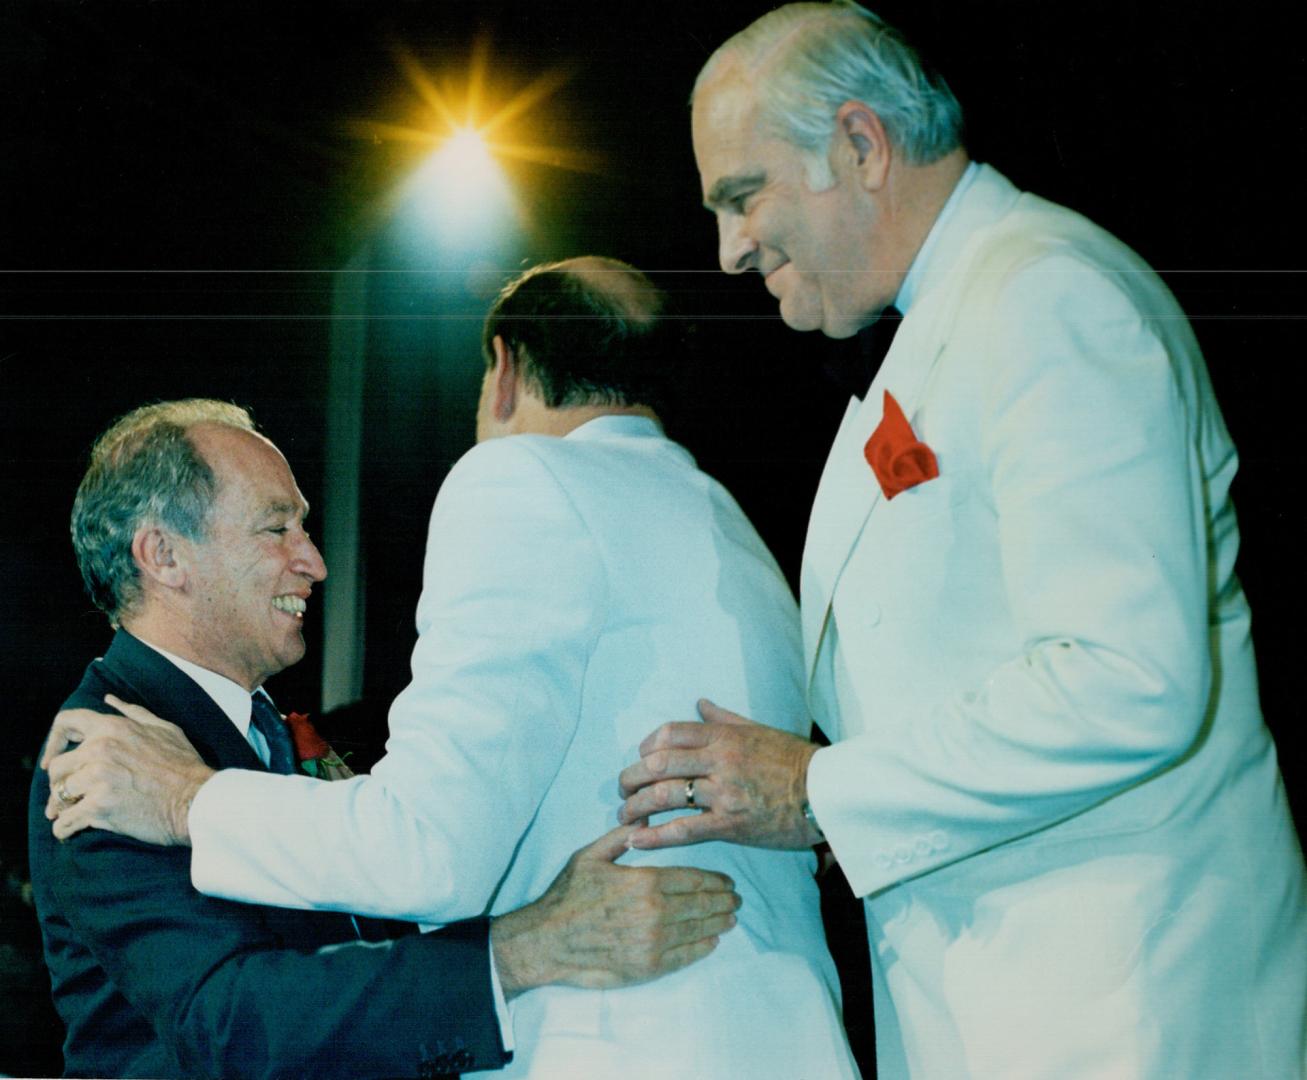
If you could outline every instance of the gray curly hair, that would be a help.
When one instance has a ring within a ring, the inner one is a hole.
[[[132,541],[138,529],[147,522],[164,526],[191,540],[204,538],[208,514],[217,491],[217,478],[189,438],[188,431],[195,424],[210,423],[253,431],[254,423],[245,408],[211,399],[191,399],[141,406],[117,420],[93,445],[88,468],[75,496],[70,529],[79,568],[90,597],[116,627],[141,599],[139,572],[132,554]]]

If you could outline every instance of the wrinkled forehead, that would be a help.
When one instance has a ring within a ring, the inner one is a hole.
[[[733,69],[727,69],[702,85],[696,94],[692,111],[692,138],[705,192],[724,175],[749,167],[749,158],[759,144],[757,92],[755,82]]]
[[[758,82],[741,63],[733,59],[727,59],[715,67],[710,75],[696,88],[692,111],[692,126],[697,138],[700,132],[706,134],[753,126],[758,100]]]
[[[289,465],[282,454],[270,440],[254,432],[214,424],[201,424],[192,428],[188,433],[197,450],[202,454],[218,481],[219,499],[234,497],[249,499],[262,503],[302,507],[305,503]]]

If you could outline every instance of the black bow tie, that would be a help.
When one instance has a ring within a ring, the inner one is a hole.
[[[844,349],[828,366],[827,371],[838,385],[849,394],[860,398],[864,397],[890,348],[903,318],[902,314],[894,307],[887,307],[875,321],[858,332],[851,348]]]

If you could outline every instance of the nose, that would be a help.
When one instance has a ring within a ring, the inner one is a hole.
[[[753,265],[757,248],[757,244],[748,233],[743,215],[720,215],[718,219],[719,241],[719,260],[723,271],[729,274],[743,273]]]
[[[307,533],[303,533],[292,562],[292,570],[296,573],[300,574],[315,582],[319,582],[325,579],[327,575],[327,569],[322,555]]]

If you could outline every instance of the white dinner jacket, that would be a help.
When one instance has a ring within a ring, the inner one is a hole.
[[[730,495],[646,418],[609,416],[589,422],[565,437],[519,436],[489,440],[467,453],[445,480],[431,518],[411,684],[392,705],[387,754],[369,776],[335,783],[225,771],[204,787],[191,812],[193,880],[201,890],[226,897],[438,922],[511,910],[541,896],[574,850],[617,825],[619,770],[638,758],[637,744],[663,720],[694,719],[699,696],[791,731],[807,734],[797,609],[771,556]],[[511,1003],[516,1054],[504,1077],[847,1077],[856,1075],[840,1023],[837,982],[823,936],[811,852],[764,851],[717,843],[672,851],[628,854],[627,864],[692,864],[726,872],[744,899],[737,926],[703,962],[649,984],[611,992],[545,987]]]
[[[1238,534],[1227,490],[1237,462],[1187,319],[1156,275],[1131,251],[1081,217],[1019,191],[983,166],[930,246],[919,291],[864,401],[851,400],[819,486],[805,548],[801,593],[808,695],[814,718],[837,743],[816,753],[808,778],[812,806],[855,890],[867,899],[881,1077],[1297,1078],[1304,1070],[1307,951],[1302,858],[1258,700],[1247,605],[1233,571]],[[890,391],[938,461],[939,477],[886,500],[862,454]]]

